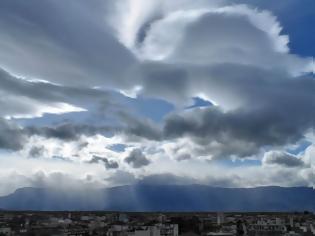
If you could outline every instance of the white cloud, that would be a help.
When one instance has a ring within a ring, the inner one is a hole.
[[[315,146],[315,145],[314,143],[308,147],[305,151],[304,156],[303,154],[302,158],[304,162],[312,167],[315,173]]]

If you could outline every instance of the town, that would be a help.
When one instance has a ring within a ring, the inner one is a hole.
[[[218,235],[223,236],[236,236],[240,235],[257,236],[267,236],[271,235],[280,236],[292,236],[315,235],[315,215],[309,212],[277,213],[229,213],[225,212],[211,213],[135,213],[113,212],[16,212],[4,211],[0,213],[0,236],[23,235],[46,236],[83,236],[87,235],[122,236],[212,236]]]

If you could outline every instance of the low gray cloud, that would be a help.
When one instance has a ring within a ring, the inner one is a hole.
[[[138,140],[142,139],[157,140],[161,138],[161,131],[158,126],[156,126],[152,123],[145,120],[142,123],[142,118],[130,118],[133,116],[128,116],[129,121],[125,118],[120,121],[117,120],[118,124],[101,125],[97,125],[86,123],[79,123],[68,121],[55,124],[38,126],[40,125],[30,125],[22,127],[17,126],[15,122],[8,121],[0,118],[0,130],[2,131],[0,137],[0,148],[15,150],[22,149],[27,142],[27,138],[34,136],[40,136],[48,139],[51,138],[67,141],[78,141],[82,135],[87,136],[101,135],[110,137],[116,134],[125,134],[129,139]],[[78,148],[81,149],[87,146],[86,142],[78,144]]]
[[[33,146],[29,151],[28,155],[30,156],[28,157],[34,158],[38,158],[43,157],[44,153],[45,155],[45,150],[46,150],[44,146]]]
[[[33,125],[24,127],[23,132],[29,136],[36,135],[41,136],[47,138],[54,138],[62,140],[78,140],[82,135],[89,136],[98,135],[111,136],[115,134],[125,134],[128,139],[135,140],[145,139],[152,140],[160,140],[162,137],[162,131],[160,127],[151,121],[145,118],[141,117],[136,117],[131,114],[118,112],[117,114],[112,113],[111,116],[116,117],[115,124],[100,125],[90,124],[89,122],[79,123],[69,121],[57,124],[46,126],[37,126]],[[97,117],[93,117],[94,119],[98,119]]]
[[[114,130],[110,127],[98,126],[83,124],[63,123],[65,124],[61,124],[53,126],[42,126],[44,127],[36,126],[29,126],[24,128],[24,132],[30,136],[35,135],[41,136],[47,138],[55,138],[57,139],[71,141],[78,140],[81,135],[94,136],[92,135],[100,134],[104,134]]]
[[[18,150],[22,148],[27,139],[27,138],[23,133],[23,129],[17,126],[16,124],[6,120],[0,118],[0,148],[3,149],[14,150]]]
[[[99,127],[91,125],[85,124],[72,124],[68,123],[56,125],[48,126],[34,126],[20,127],[14,122],[3,119],[0,118],[0,148],[5,149],[17,151],[22,149],[27,142],[30,137],[35,136],[40,136],[46,138],[53,138],[66,141],[78,141],[82,135],[91,136],[98,134],[105,135],[115,130],[109,127]],[[45,150],[44,146],[33,146],[29,151],[29,155],[33,157],[39,157]],[[87,146],[86,142],[78,143],[78,149],[81,149]]]
[[[270,151],[264,154],[263,163],[265,165],[276,165],[290,168],[299,167],[305,167],[305,163],[299,158],[290,154],[285,152],[275,151]]]
[[[87,162],[90,163],[100,163],[100,161],[103,165],[104,163],[105,168],[108,169],[115,169],[119,168],[119,166],[118,162],[111,160],[106,159],[108,158],[97,156],[93,156],[93,158],[89,161]]]
[[[125,162],[129,164],[134,168],[140,168],[149,165],[151,163],[149,159],[147,159],[147,158],[140,149],[133,149],[130,154],[125,158]]]
[[[189,160],[193,158],[192,157],[190,154],[186,153],[182,154],[181,154],[176,157],[176,160],[181,161]]]
[[[125,111],[121,111],[117,113],[118,117],[121,121],[123,126],[122,131],[128,135],[131,135],[137,137],[144,138],[150,140],[161,140],[162,136],[162,133],[160,127],[156,124],[151,121],[151,120],[141,117],[135,116],[130,113],[124,112]],[[134,137],[129,137],[132,138]]]

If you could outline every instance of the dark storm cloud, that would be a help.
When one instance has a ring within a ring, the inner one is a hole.
[[[209,70],[209,81],[205,82],[214,85],[217,91],[232,97],[239,98],[243,106],[232,110],[225,111],[217,107],[213,107],[202,109],[196,109],[179,114],[170,115],[165,121],[164,132],[165,138],[191,137],[197,143],[205,146],[205,149],[216,156],[227,156],[231,155],[244,156],[252,155],[257,153],[261,147],[268,146],[278,146],[295,143],[303,137],[305,133],[309,129],[314,127],[315,113],[315,80],[311,77],[302,77],[294,78],[286,77],[282,73],[266,72],[259,69],[233,65],[223,65]],[[210,145],[215,142],[220,150],[214,150]]]
[[[275,151],[271,151],[266,153],[263,159],[263,164],[266,165],[276,165],[290,168],[297,167],[305,167],[305,163],[300,159],[294,156],[284,152]]]
[[[106,159],[108,158],[97,156],[93,156],[93,158],[87,163],[100,163],[100,162],[104,165],[106,169],[115,169],[119,168],[119,166],[118,162],[111,160]]]
[[[91,125],[83,124],[78,124],[64,123],[66,124],[61,124],[56,126],[52,126],[40,127],[36,126],[26,127],[24,128],[24,132],[30,136],[35,135],[41,136],[47,138],[54,138],[62,140],[71,141],[73,141],[78,140],[81,135],[92,136],[98,134],[103,134],[111,132],[115,130],[110,127],[100,127]]]
[[[86,123],[77,123],[68,121],[64,123],[57,124],[48,126],[27,126],[22,129],[25,135],[31,136],[36,135],[41,136],[47,138],[54,138],[62,140],[70,141],[74,141],[79,139],[82,135],[89,136],[99,135],[110,136],[117,134],[124,134],[128,138],[132,140],[140,141],[140,139],[156,140],[160,140],[162,136],[162,132],[159,126],[158,126],[149,120],[141,117],[135,116],[124,111],[124,112],[118,110],[116,114],[110,114],[117,118],[116,119],[114,124],[102,125],[98,125]]]
[[[69,122],[46,126],[37,126],[33,125],[31,126],[19,127],[13,122],[2,119],[0,119],[0,148],[6,149],[17,150],[22,149],[25,143],[27,143],[28,138],[36,135],[46,138],[52,138],[67,141],[79,141],[81,136],[92,136],[96,135],[111,136],[117,134],[125,134],[128,138],[137,140],[144,139],[156,140],[161,138],[161,130],[145,120],[142,122],[141,118],[136,118],[128,115],[129,124],[126,119],[122,119],[121,124],[117,125],[106,125],[108,126],[101,125],[97,126],[93,124],[77,123]],[[36,147],[30,151],[33,154],[38,155],[41,150]],[[86,142],[78,143],[78,148],[81,149],[86,147],[88,143]],[[124,117],[127,117],[126,113]]]
[[[196,111],[189,116],[174,115],[168,118],[166,122],[165,128],[166,137],[173,138],[186,137],[190,137],[197,143],[205,147],[205,152],[219,156],[227,156],[234,155],[244,157],[256,154],[262,147],[269,146],[278,146],[295,143],[301,139],[306,131],[311,127],[313,121],[310,117],[306,124],[302,118],[299,124],[299,117],[290,119],[291,112],[279,114],[277,110],[243,111],[237,111],[225,113],[215,108],[207,108],[209,109]],[[211,147],[212,141],[217,143],[216,147]]]
[[[89,136],[93,136],[98,134],[103,135],[110,135],[117,130],[115,128],[111,127],[87,125],[88,124],[74,124],[66,123],[53,126],[35,126],[19,127],[14,123],[0,118],[0,149],[18,150],[22,149],[27,142],[29,137],[35,136],[40,136],[46,138],[53,138],[66,141],[78,141],[82,135]],[[37,157],[43,152],[42,148],[38,147],[33,147],[30,151],[29,155],[33,157]],[[81,149],[87,146],[86,142],[78,143],[78,148]]]
[[[307,124],[295,122],[291,120],[287,120],[290,113],[276,114],[276,110],[245,111],[239,110],[231,112],[225,113],[219,109],[215,108],[208,108],[204,110],[195,110],[193,114],[187,115],[174,115],[168,118],[164,127],[166,136],[170,138],[190,137],[196,142],[206,147],[213,142],[220,144],[218,156],[228,156],[230,155],[249,156],[257,153],[262,146],[272,146],[283,145],[289,143],[294,143],[303,137],[304,132],[310,127],[312,120]],[[212,148],[209,145],[209,154]],[[211,153],[216,153],[213,149]]]
[[[149,165],[151,163],[149,159],[144,155],[140,149],[133,149],[130,154],[125,158],[125,162],[129,164],[134,168],[141,168],[141,167]]]

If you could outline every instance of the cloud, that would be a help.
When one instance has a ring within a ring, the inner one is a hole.
[[[94,168],[92,165],[81,163],[68,162],[52,159],[49,160],[40,158],[23,158],[18,154],[7,153],[1,155],[0,192],[1,195],[9,194],[19,188],[28,187],[32,187],[53,189],[61,191],[66,191],[77,190],[77,191],[104,187],[104,181],[102,177],[103,172],[105,177],[108,174],[106,174],[103,167],[95,165]]]
[[[292,79],[279,78],[275,79],[254,69],[255,73],[251,73],[244,77],[238,77],[238,67],[234,67],[224,66],[231,73],[235,72],[233,78],[217,77],[216,85],[217,93],[225,89],[224,93],[228,94],[232,97],[238,93],[242,103],[247,105],[239,108],[226,111],[220,107],[214,106],[206,108],[189,110],[178,114],[172,114],[166,118],[164,128],[164,137],[171,139],[185,137],[189,137],[198,144],[203,145],[215,156],[226,156],[230,155],[247,156],[257,154],[261,148],[269,146],[280,146],[289,144],[293,144],[303,138],[306,132],[314,127],[314,117],[315,99],[313,91],[315,88],[314,80],[310,77],[303,77]],[[218,72],[218,76],[222,72],[223,67]]]
[[[55,184],[64,179],[62,174],[48,175],[62,169],[64,164],[72,167],[71,171],[64,169],[62,173],[67,173],[76,180],[82,180],[80,165],[84,166],[82,173],[89,175],[97,169],[97,182],[107,182],[114,185],[140,182],[149,183],[203,183],[218,186],[247,186],[266,185],[272,183],[282,185],[312,185],[314,172],[312,144],[299,158],[277,150],[286,150],[287,146],[298,144],[314,126],[315,108],[315,84],[313,75],[306,74],[312,71],[311,59],[292,54],[289,47],[290,37],[284,34],[281,23],[272,12],[234,3],[234,1],[180,0],[139,0],[95,1],[71,0],[62,3],[52,0],[42,1],[30,0],[26,2],[3,0],[0,4],[0,148],[16,152],[23,157],[46,157],[26,159],[33,164],[27,171],[42,166],[45,171],[42,178]],[[174,106],[174,111],[157,122],[145,115],[130,104],[135,104],[145,110],[148,103],[152,111],[160,111],[159,101],[153,104],[146,98],[157,98]],[[238,162],[240,157],[246,167],[246,159],[262,159],[262,165],[254,168],[215,170],[216,159],[230,159]],[[195,97],[200,97],[214,105],[201,108],[186,108]],[[37,187],[37,182],[25,172],[20,185],[33,184]],[[19,172],[23,167],[18,160],[9,167]],[[119,153],[109,147],[115,143],[123,145]],[[92,165],[87,162],[103,164],[109,171],[104,171],[103,165]],[[190,173],[192,166],[202,173]],[[151,162],[151,156],[157,157]]]
[[[22,148],[25,141],[26,141],[26,137],[23,133],[22,128],[18,127],[16,124],[6,120],[0,118],[0,148],[3,149],[14,150],[18,150]]]
[[[245,77],[249,80],[256,76],[267,76],[276,81],[278,77],[290,79],[305,72],[312,72],[312,58],[303,58],[290,53],[288,45],[289,40],[287,35],[282,34],[282,27],[275,16],[270,12],[257,10],[244,5],[228,5],[222,1],[219,5],[212,5],[201,1],[196,4],[189,0],[182,6],[175,4],[169,6],[163,1],[153,1],[153,3],[160,2],[162,5],[161,9],[156,6],[155,11],[142,13],[138,11],[140,22],[135,21],[139,26],[133,26],[133,30],[141,30],[144,24],[146,27],[144,39],[140,46],[131,48],[142,61],[130,73],[134,73],[135,83],[141,87],[140,93],[146,96],[151,96],[165,99],[179,105],[187,104],[190,99],[201,94],[225,109],[233,109],[246,106],[243,102],[242,91],[236,91],[230,95],[226,84],[221,84],[218,78],[225,80],[234,80],[234,73],[241,77]],[[154,21],[146,14],[159,15]],[[121,11],[122,15],[132,14],[132,9],[130,13]],[[156,4],[150,4],[149,9]],[[264,70],[266,75],[261,75]]]
[[[288,41],[286,36],[281,34],[281,27],[278,21],[271,13],[266,11],[260,12],[244,5],[229,6],[223,1],[216,1],[212,3],[205,1],[194,2],[190,1],[169,3],[165,1],[119,1],[116,5],[108,1],[96,1],[92,3],[88,3],[82,0],[61,4],[50,0],[42,3],[32,0],[27,3],[14,3],[6,0],[1,2],[1,14],[0,23],[3,29],[0,35],[2,43],[0,47],[1,51],[0,64],[11,73],[32,79],[40,79],[63,85],[74,86],[84,85],[88,87],[99,86],[108,87],[119,90],[131,89],[137,86],[144,87],[149,86],[146,77],[142,78],[138,75],[130,76],[133,71],[143,67],[143,61],[134,58],[139,55],[147,60],[155,60],[156,56],[166,50],[172,52],[163,57],[163,62],[174,64],[199,64],[236,63],[253,65],[264,68],[284,68],[297,73],[304,70],[308,64],[307,60],[289,54],[287,45]],[[138,34],[145,34],[140,47],[135,54],[134,48],[137,43]],[[113,29],[108,25],[116,23],[119,38],[115,38]],[[34,5],[43,11],[50,9],[49,14],[42,15],[39,11],[34,11]],[[194,91],[189,89],[186,99],[194,96]],[[58,24],[53,20],[58,16]],[[127,10],[120,10],[123,5]],[[194,80],[195,75],[188,80]],[[166,84],[167,80],[159,83]],[[115,5],[119,6],[116,12]],[[166,38],[169,34],[173,37]]]
[[[0,35],[1,42],[0,47],[1,52],[0,63],[4,68],[16,74],[29,78],[37,78],[60,84],[69,85],[80,85],[93,86],[106,84],[109,86],[120,86],[129,81],[117,80],[124,72],[121,68],[126,68],[130,66],[134,63],[134,58],[132,54],[115,39],[104,19],[107,11],[110,11],[108,2],[96,0],[92,4],[82,0],[69,2],[61,4],[50,0],[44,2],[40,2],[33,0],[26,2],[14,2],[5,0],[0,3],[0,25],[2,29]],[[42,14],[42,12],[47,12],[47,14]]]
[[[235,62],[237,59],[246,64],[258,63],[259,61],[257,54],[260,50],[263,54],[261,58],[270,57],[275,57],[276,53],[287,53],[288,49],[287,45],[288,41],[288,37],[284,35],[280,35],[282,29],[276,18],[269,11],[260,11],[250,8],[245,5],[234,5],[214,8],[205,6],[202,8],[197,8],[193,7],[185,10],[175,9],[164,17],[153,22],[147,33],[142,49],[145,56],[155,59],[165,59],[174,61],[187,62],[203,63],[213,63],[222,61],[226,62]],[[173,32],[172,37],[161,33],[166,31]],[[248,56],[258,60],[249,61]],[[239,57],[240,55],[244,56],[244,59]],[[192,47],[187,47],[189,43]],[[238,34],[234,34],[237,30]],[[221,50],[221,54],[217,53]],[[224,50],[229,48],[231,50]]]
[[[116,170],[111,176],[105,179],[107,181],[111,184],[114,185],[130,185],[135,184],[137,180],[135,176],[131,173],[126,171],[120,170]]]
[[[93,156],[93,158],[87,163],[99,163],[99,162],[103,163],[106,169],[115,169],[119,168],[119,164],[115,161],[111,160],[109,160],[106,158],[97,156]]]
[[[200,109],[197,108],[175,113],[168,116],[162,126],[155,124],[149,120],[119,110],[111,115],[117,117],[115,124],[101,125],[88,124],[64,123],[48,126],[31,126],[20,128],[20,133],[29,136],[37,135],[45,137],[71,141],[76,140],[82,135],[91,136],[98,134],[106,135],[111,133],[124,134],[130,140],[144,139],[157,141],[166,140],[174,140],[184,137],[188,138],[195,143],[194,148],[198,155],[210,155],[214,157],[227,157],[232,155],[240,157],[247,157],[258,153],[265,146],[278,146],[292,144],[303,138],[306,131],[313,127],[314,123],[312,118],[315,99],[313,91],[315,87],[312,77],[286,78],[282,72],[276,75],[267,71],[255,68],[250,68],[246,66],[232,65],[227,64],[208,68],[207,73],[214,77],[206,82],[211,84],[210,88],[219,95],[220,89],[225,89],[231,101],[235,101],[239,98],[241,107],[225,111],[219,105]],[[71,97],[80,96],[81,92],[77,94],[70,88],[62,88],[62,95]],[[97,91],[86,89],[88,97],[90,91],[92,99],[104,96],[108,98],[108,94],[102,94],[102,91]],[[61,88],[48,84],[54,88],[55,94]],[[290,112],[293,106],[296,112]],[[48,90],[45,96],[50,96]],[[231,73],[231,77],[225,75]],[[241,76],[245,73],[245,77]]]
[[[158,125],[148,120],[121,110],[110,114],[117,117],[114,124],[103,125],[66,123],[52,126],[32,126],[24,128],[24,132],[30,136],[37,135],[49,138],[56,138],[64,140],[77,140],[81,135],[92,136],[98,134],[106,135],[111,133],[124,134],[127,139],[139,142],[144,139],[156,141],[169,140],[174,140],[185,137],[195,143],[193,148],[200,156],[210,155],[214,157],[228,157],[232,155],[239,157],[246,157],[257,154],[265,147],[277,147],[295,143],[304,137],[305,133],[314,126],[313,116],[314,118],[315,97],[313,91],[315,87],[314,79],[307,76],[287,79],[283,73],[275,74],[265,70],[236,65],[222,65],[208,68],[208,73],[214,77],[206,82],[214,86],[208,86],[219,96],[221,89],[225,89],[232,102],[239,100],[241,104],[239,108],[225,110],[220,106],[213,106],[200,109],[196,108],[171,114],[167,117],[162,125]],[[291,112],[293,106],[296,112]],[[232,75],[226,77],[226,73]],[[196,156],[192,152],[190,156]]]
[[[84,124],[79,124],[63,123],[65,124],[61,124],[53,126],[46,126],[42,127],[32,126],[27,127],[24,129],[25,133],[29,135],[30,136],[36,135],[41,136],[47,138],[55,138],[57,139],[69,141],[78,140],[82,135],[91,136],[101,133],[112,131],[113,130],[109,127],[100,127],[92,125]]]
[[[144,117],[133,116],[132,113],[128,113],[124,111],[120,111],[117,115],[120,120],[121,120],[122,124],[122,131],[128,135],[131,140],[134,137],[142,138],[150,140],[160,140],[162,136],[161,130],[159,126],[154,123],[149,119],[143,118]]]
[[[46,151],[44,146],[33,146],[29,151],[29,156],[32,158],[39,158],[44,156],[45,152]]]
[[[315,158],[314,160],[315,152],[315,145],[313,141],[313,144],[308,147],[305,151],[304,155],[302,157],[303,161],[308,165],[312,166],[314,169],[315,165]]]
[[[130,153],[125,159],[125,162],[129,164],[134,168],[140,168],[149,165],[151,163],[149,159],[147,159],[147,158],[140,149],[133,149]]]
[[[73,142],[77,143],[77,150],[84,148],[89,144],[83,140],[85,140],[90,137],[94,137],[98,135],[105,137],[112,137],[116,135],[123,137],[123,139],[138,143],[142,140],[157,140],[161,138],[161,130],[148,120],[144,120],[130,116],[126,114],[119,122],[117,117],[117,124],[98,125],[81,122],[79,123],[73,121],[57,122],[55,124],[45,125],[38,125],[34,124],[22,126],[17,126],[15,122],[2,119],[0,119],[0,130],[2,130],[0,137],[0,148],[14,150],[16,151],[22,149],[25,145],[29,145],[30,143],[35,146],[28,149],[29,154],[33,153],[37,156],[39,150],[36,142],[44,142],[53,139],[70,143]],[[38,138],[31,142],[32,137]],[[119,114],[118,117],[122,117]]]
[[[126,139],[131,140],[138,142],[142,140],[160,140],[162,137],[162,131],[159,126],[154,123],[148,119],[142,117],[138,117],[134,116],[130,113],[125,112],[121,113],[119,110],[116,114],[114,111],[111,115],[116,118],[115,123],[101,124],[102,120],[100,119],[103,117],[93,117],[100,123],[99,125],[81,122],[79,123],[68,121],[46,126],[40,126],[32,125],[24,127],[23,132],[25,135],[32,136],[36,135],[41,136],[47,138],[53,138],[68,141],[73,141],[77,140],[82,136],[88,136],[86,137],[97,135],[109,136],[118,135],[123,135]]]
[[[269,151],[264,154],[263,163],[263,165],[277,165],[290,168],[298,167],[302,167],[306,164],[302,160],[297,157],[294,156],[284,152],[274,151]]]
[[[6,194],[12,192],[17,188],[28,186],[33,187],[49,188],[63,190],[87,190],[90,188],[102,188],[119,185],[140,184],[156,184],[160,185],[179,184],[203,184],[211,186],[228,187],[248,187],[272,185],[283,186],[314,186],[314,170],[308,166],[296,168],[289,168],[279,165],[257,166],[245,166],[231,167],[216,165],[216,162],[210,162],[201,161],[197,164],[196,159],[189,162],[177,162],[167,161],[167,169],[159,159],[154,161],[160,165],[150,165],[145,170],[129,168],[127,171],[122,164],[118,169],[112,169],[109,171],[104,171],[103,165],[94,165],[84,162],[68,162],[53,159],[49,161],[38,158],[26,159],[19,156],[15,157],[11,155],[3,155],[0,159],[0,184],[0,194]]]
[[[15,118],[20,117],[25,117],[30,118],[43,115],[44,113],[59,114],[78,111],[85,111],[90,107],[90,103],[100,103],[109,99],[113,104],[115,99],[114,99],[110,92],[82,87],[73,87],[69,86],[67,87],[49,83],[48,82],[28,80],[15,76],[0,68],[0,81],[1,85],[0,92],[0,104],[2,108],[0,114],[3,117]],[[107,107],[112,104],[107,103]]]

